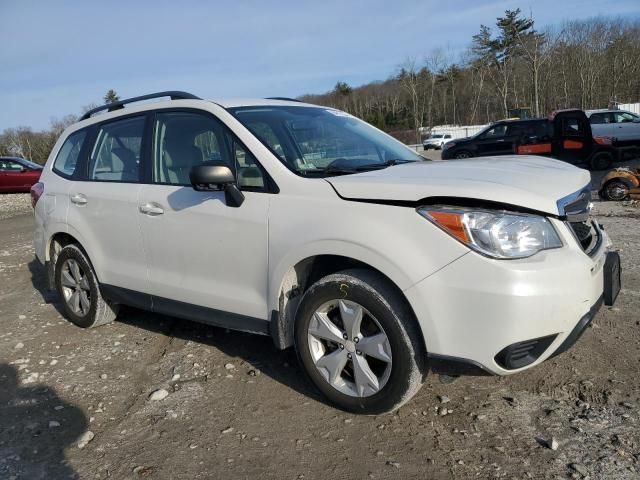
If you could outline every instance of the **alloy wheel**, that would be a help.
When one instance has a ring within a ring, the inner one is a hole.
[[[347,300],[333,300],[323,304],[314,313],[307,330],[309,348],[314,365],[326,381],[333,387],[344,394],[355,397],[368,397],[380,391],[388,381],[391,372],[392,354],[388,337],[378,321],[368,310],[358,303]]]
[[[90,285],[86,274],[76,260],[69,258],[62,264],[61,279],[62,291],[65,302],[72,312],[79,316],[84,316],[88,314],[91,306],[91,296]]]

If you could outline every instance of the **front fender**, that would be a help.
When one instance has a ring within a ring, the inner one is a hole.
[[[289,253],[280,259],[271,272],[269,284],[269,310],[278,310],[280,291],[286,276],[290,269],[306,259],[321,255],[341,256],[361,262],[379,271],[389,278],[392,282],[402,290],[408,288],[414,283],[405,272],[380,252],[355,243],[339,240],[323,240],[302,245]]]

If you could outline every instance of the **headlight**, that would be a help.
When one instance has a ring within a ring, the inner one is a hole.
[[[498,259],[512,259],[529,257],[542,250],[562,247],[563,244],[550,221],[542,216],[526,214],[511,213],[503,211],[460,207],[438,206],[426,206],[418,209],[418,213],[461,242],[479,253]]]

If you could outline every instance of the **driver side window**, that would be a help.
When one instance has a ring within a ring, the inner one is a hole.
[[[186,112],[158,112],[156,116],[153,138],[153,164],[152,175],[153,183],[160,184],[191,186],[189,174],[192,167],[210,162],[224,162],[233,172],[238,186],[242,189],[258,191],[264,190],[265,184],[261,168],[251,153],[246,150],[230,131],[224,127],[222,123],[210,116],[198,113]]]
[[[493,127],[486,131],[482,138],[485,139],[492,139],[504,137],[506,132],[507,126],[503,124],[499,125],[497,125]]]

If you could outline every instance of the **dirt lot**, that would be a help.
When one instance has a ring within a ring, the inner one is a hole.
[[[433,375],[415,399],[394,414],[377,417],[351,416],[326,405],[303,376],[292,353],[275,351],[269,338],[237,333],[125,308],[116,323],[93,330],[80,330],[61,317],[55,295],[45,292],[43,274],[36,264],[31,243],[32,220],[26,195],[2,195],[0,207],[0,479],[115,478],[199,479],[230,478],[399,478],[575,478],[612,479],[640,478],[640,206],[597,203],[596,212],[622,254],[624,287],[615,307],[602,309],[595,322],[572,350],[530,371],[506,378],[464,378],[445,386]],[[166,389],[166,399],[151,400],[150,393]]]

